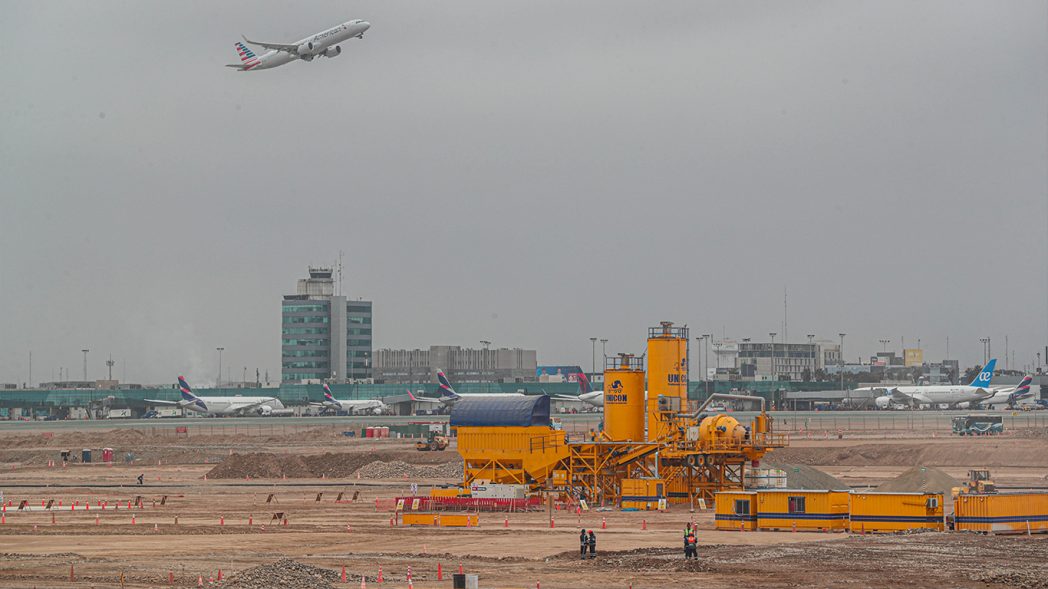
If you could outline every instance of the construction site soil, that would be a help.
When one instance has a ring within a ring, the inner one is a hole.
[[[859,536],[836,533],[716,531],[712,512],[673,504],[667,512],[574,511],[480,513],[480,526],[468,528],[405,527],[394,522],[382,499],[407,495],[412,482],[426,495],[431,487],[461,480],[461,462],[453,447],[444,452],[416,452],[408,441],[349,439],[327,429],[304,435],[172,437],[129,431],[0,436],[0,485],[10,505],[0,520],[0,587],[120,587],[194,587],[223,571],[223,584],[234,587],[342,587],[343,566],[348,584],[376,583],[381,573],[386,584],[405,587],[410,566],[413,586],[450,589],[452,572],[478,573],[481,587],[679,587],[683,582],[710,587],[1048,587],[1048,536],[988,536],[959,533]],[[875,442],[867,440],[799,440],[762,462],[796,470],[792,483],[813,485],[831,479],[859,488],[889,483],[917,487],[964,476],[968,468],[990,468],[997,484],[1048,487],[1048,439],[1032,437],[988,439],[937,438]],[[133,451],[133,463],[49,465],[60,449],[114,447],[119,458]],[[680,530],[693,520],[699,529],[700,559],[684,561]],[[578,560],[578,528],[594,529],[599,542],[595,560]],[[40,507],[50,499],[56,506],[51,512]],[[929,461],[915,464],[915,453]],[[17,509],[23,499],[30,510]]]

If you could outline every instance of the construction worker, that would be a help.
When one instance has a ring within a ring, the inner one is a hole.
[[[684,550],[685,558],[688,559],[697,558],[697,537],[692,529],[685,538],[684,543]]]
[[[588,542],[587,531],[583,528],[580,533],[580,553],[581,559],[585,560],[587,551]]]
[[[141,474],[137,477],[138,485],[143,485],[144,483],[144,474],[145,473]]]
[[[590,529],[588,537],[589,558],[591,559],[595,558],[596,546],[596,537],[594,531]]]

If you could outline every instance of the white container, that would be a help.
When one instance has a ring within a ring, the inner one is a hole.
[[[465,574],[465,585],[466,589],[479,589],[479,575],[475,574]]]

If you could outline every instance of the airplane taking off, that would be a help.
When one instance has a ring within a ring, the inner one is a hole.
[[[980,407],[991,408],[1000,404],[1006,407],[1011,407],[1018,403],[1019,401],[1034,396],[1031,389],[1032,377],[1027,374],[1019,384],[1011,387],[995,388],[992,396],[977,403]]]
[[[244,37],[245,43],[262,47],[269,50],[259,57],[243,43],[237,42],[235,47],[241,60],[241,64],[230,64],[225,67],[235,68],[239,71],[248,71],[274,68],[298,60],[311,61],[315,57],[321,56],[332,58],[340,55],[342,50],[338,44],[352,38],[363,38],[363,33],[370,28],[370,23],[359,19],[344,23],[293,43],[283,44],[252,41]]]
[[[359,412],[362,413],[369,411],[376,415],[383,413],[388,407],[379,399],[363,400],[339,400],[334,397],[327,383],[323,384],[324,396],[324,401],[320,403],[310,403],[311,406],[317,406],[338,411],[339,410],[344,411],[352,415]]]
[[[440,398],[417,397],[412,394],[409,389],[407,392],[410,398],[416,402],[438,404],[447,407],[454,405],[458,401],[463,398],[500,398],[521,397],[526,396],[520,393],[464,393],[460,394],[455,391],[450,382],[442,370],[437,369],[437,375],[440,391]]]
[[[997,359],[992,359],[969,385],[941,385],[866,387],[855,391],[884,391],[888,394],[876,398],[875,403],[878,408],[885,409],[890,408],[893,404],[900,405],[932,405],[945,404],[951,406],[957,406],[963,403],[973,404],[982,402],[994,395],[995,391],[989,387]]]
[[[206,400],[195,395],[184,378],[179,375],[178,383],[182,401],[172,401],[145,399],[148,403],[175,406],[208,415],[220,416],[244,416],[250,414],[265,416],[292,415],[293,411],[285,408],[280,400],[275,397],[253,397],[237,396],[207,397]]]
[[[580,401],[594,407],[603,407],[604,403],[604,390],[593,390],[588,379],[584,373],[578,373],[577,376],[580,391],[577,396],[561,395],[555,395],[554,398],[559,400],[574,401]]]

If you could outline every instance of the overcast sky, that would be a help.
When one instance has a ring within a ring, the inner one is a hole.
[[[590,363],[590,336],[609,338],[608,352],[643,352],[646,328],[666,319],[690,325],[692,332],[761,339],[782,330],[784,288],[788,289],[790,341],[845,332],[849,360],[920,338],[930,360],[949,352],[966,366],[981,361],[980,337],[989,336],[999,357],[1007,335],[1021,368],[1046,344],[1048,176],[1048,6],[1044,1],[928,2],[540,2],[44,2],[0,1],[0,382],[25,382],[31,349],[35,382],[52,379],[60,365],[81,376],[82,348],[91,348],[89,377],[104,377],[106,354],[118,361],[114,376],[136,382],[168,382],[181,372],[202,384],[215,380],[217,346],[225,346],[224,365],[280,375],[280,301],[311,264],[332,263],[344,249],[346,294],[375,301],[375,348],[450,344],[537,348],[540,363]],[[372,22],[365,39],[346,42],[342,56],[245,74],[229,69],[238,36],[288,43],[355,17]]]

